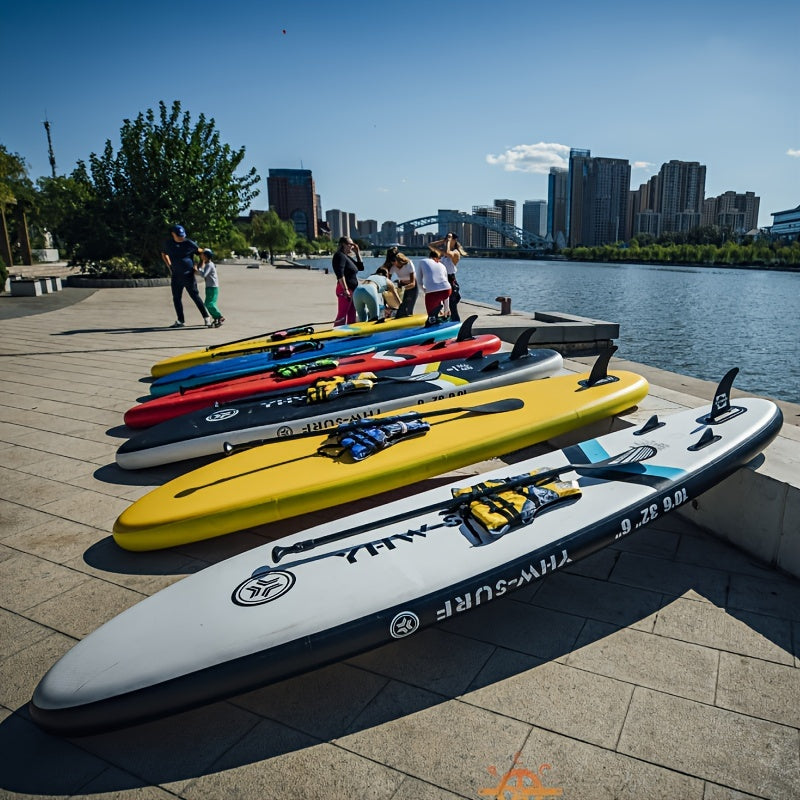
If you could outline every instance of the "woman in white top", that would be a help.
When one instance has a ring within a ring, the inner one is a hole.
[[[459,285],[456,276],[458,263],[461,257],[468,254],[458,241],[457,235],[449,232],[444,239],[434,242],[430,245],[443,250],[441,261],[445,266],[451,288],[451,293],[449,299],[450,321],[460,321],[457,305],[461,298]]]
[[[425,301],[426,311],[429,317],[440,316],[444,318],[449,317],[448,299],[451,292],[451,287],[445,267],[441,262],[441,254],[435,247],[429,247],[429,257],[422,259],[419,263],[419,282],[425,294]]]
[[[383,267],[379,267],[376,272],[362,281],[352,293],[352,297],[357,317],[359,321],[377,320],[383,317],[383,294],[388,291],[395,299],[399,306],[400,298],[396,288],[388,276],[388,271]]]
[[[414,307],[418,294],[415,268],[413,262],[395,248],[390,248],[387,252],[387,262],[392,277],[402,290],[402,301],[396,313],[396,318],[407,317],[413,315]]]

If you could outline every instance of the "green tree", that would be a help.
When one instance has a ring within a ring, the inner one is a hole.
[[[69,259],[73,256],[80,242],[87,236],[92,236],[92,227],[85,210],[94,200],[94,195],[86,181],[79,181],[72,177],[59,176],[54,178],[50,177],[39,178],[37,182],[37,202],[36,223],[41,229],[49,231],[53,237],[55,246],[64,251]]]
[[[214,120],[201,114],[193,124],[189,112],[182,112],[180,102],[175,100],[169,110],[162,100],[157,113],[150,109],[131,120],[125,118],[120,133],[120,147],[116,154],[108,139],[101,155],[91,153],[87,165],[80,160],[72,177],[89,188],[92,198],[85,210],[96,226],[96,235],[79,247],[78,257],[85,259],[132,253],[146,268],[161,267],[160,250],[170,224],[183,223],[192,239],[203,242],[222,241],[231,230],[235,219],[259,192],[253,188],[260,179],[253,168],[243,176],[235,174],[245,155],[244,147],[236,150],[221,142]]]
[[[270,262],[274,264],[274,253],[279,252],[287,252],[293,249],[297,236],[291,223],[280,220],[275,210],[271,208],[268,212],[253,215],[251,222],[251,234],[250,238],[254,245],[261,250],[268,250]]]
[[[18,154],[9,152],[4,146],[0,144],[0,258],[8,266],[13,265],[15,248],[21,249],[26,262],[29,255],[26,251],[28,243],[28,235],[25,215],[34,208],[35,190],[29,177],[26,163],[23,157]],[[2,277],[4,282],[8,272],[3,272]]]

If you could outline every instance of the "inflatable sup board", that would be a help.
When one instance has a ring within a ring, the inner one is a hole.
[[[155,379],[150,385],[150,394],[157,397],[194,386],[199,386],[227,379],[261,373],[277,364],[292,364],[312,357],[323,357],[370,352],[381,347],[431,343],[451,337],[457,333],[460,322],[443,322],[432,325],[403,328],[361,336],[352,336],[323,340],[307,340],[279,345],[268,351],[227,358],[186,368]]]
[[[129,439],[117,450],[116,463],[124,469],[140,469],[203,456],[223,455],[230,448],[257,439],[278,439],[304,433],[323,432],[342,423],[377,415],[405,406],[465,395],[487,388],[552,376],[562,369],[563,359],[558,352],[548,349],[528,350],[528,342],[535,329],[529,329],[520,338],[511,352],[484,357],[479,354],[467,359],[442,361],[372,373],[361,373],[318,380],[306,389],[270,394],[204,409],[161,423]]]
[[[778,433],[783,419],[775,403],[759,398],[730,399],[724,386],[710,405],[651,420],[641,427],[626,429],[296,533],[215,564],[168,587],[123,612],[86,637],[55,663],[37,686],[29,707],[32,718],[43,728],[64,735],[80,735],[139,722],[244,692],[395,640],[489,604],[630,534],[686,505],[757,455]]]
[[[502,345],[501,340],[494,334],[472,335],[472,324],[476,317],[471,317],[462,324],[457,337],[431,344],[413,345],[336,358],[314,359],[291,365],[277,365],[264,373],[192,388],[157,398],[152,398],[129,409],[124,416],[125,425],[132,428],[148,427],[183,414],[217,404],[226,404],[241,398],[308,386],[316,380],[354,372],[376,372],[401,366],[410,366],[434,361],[466,358],[476,353],[489,354],[498,351]]]
[[[326,330],[317,330],[318,323],[296,325],[284,330],[276,330],[253,337],[227,342],[163,359],[151,367],[151,376],[157,377],[200,364],[215,360],[269,350],[277,345],[283,345],[310,340],[321,341],[349,336],[360,336],[412,327],[424,326],[428,318],[424,315],[413,315],[408,317],[360,322],[339,326]]]
[[[173,479],[137,500],[117,518],[112,532],[119,546],[131,550],[158,549],[200,540],[337,505],[410,484],[447,471],[522,448],[634,407],[648,392],[647,380],[630,372],[605,371],[613,348],[597,359],[592,374],[569,375],[489,389],[463,397],[431,402],[418,411],[413,409],[341,425],[333,433],[276,440],[238,452]]]

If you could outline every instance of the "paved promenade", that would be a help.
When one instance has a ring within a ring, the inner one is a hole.
[[[0,297],[0,797],[75,797],[208,800],[244,798],[255,800],[341,799],[412,800],[495,797],[505,774],[528,786],[513,797],[731,799],[800,797],[800,583],[673,515],[575,565],[466,617],[309,674],[163,720],[99,736],[62,739],[45,734],[29,720],[25,706],[42,674],[77,641],[137,601],[214,562],[319,521],[323,515],[301,518],[167,551],[131,554],[118,548],[109,535],[115,518],[134,500],[187,467],[183,465],[129,473],[115,467],[115,451],[128,434],[122,414],[146,393],[151,363],[169,355],[302,322],[326,323],[335,315],[334,280],[320,271],[249,267],[244,263],[221,266],[220,309],[228,320],[220,330],[204,329],[194,306],[186,302],[187,327],[174,331],[169,287],[88,290],[72,289],[39,298]],[[687,393],[707,402],[714,386],[641,367],[652,383],[651,395],[626,418],[635,421],[676,409]],[[788,448],[800,442],[797,406],[785,405]],[[505,324],[496,311],[468,305],[489,325]],[[424,484],[395,492],[393,498],[429,487]],[[591,360],[565,362],[575,372]],[[475,474],[485,463],[449,475]]]

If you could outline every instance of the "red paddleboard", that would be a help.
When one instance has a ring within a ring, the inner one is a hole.
[[[386,369],[445,360],[466,358],[477,353],[486,355],[499,351],[502,341],[491,333],[468,338],[462,341],[456,338],[433,344],[409,346],[338,358],[338,366],[321,371],[309,370],[307,374],[283,379],[276,368],[259,375],[249,376],[189,389],[149,400],[131,408],[124,415],[125,424],[132,428],[149,427],[186,413],[246,397],[308,386],[318,379],[363,372],[375,372]]]

